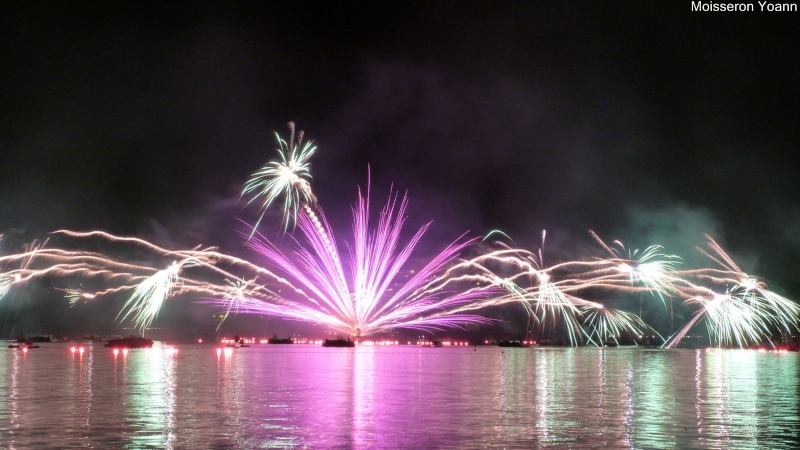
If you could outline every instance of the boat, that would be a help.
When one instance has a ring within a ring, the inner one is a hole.
[[[550,339],[543,339],[539,341],[537,345],[540,347],[562,347],[567,346],[566,342],[558,340]]]
[[[152,340],[141,337],[130,336],[125,338],[117,339],[112,339],[107,342],[103,347],[118,348],[125,348],[129,349],[138,348],[150,348],[154,345]]]
[[[500,347],[528,347],[528,344],[522,342],[518,340],[500,340],[497,345]]]
[[[9,345],[8,344],[8,348],[21,349],[25,349],[40,348],[39,345],[35,344],[22,342],[23,343],[17,342],[16,342]]]
[[[21,335],[17,340],[17,341],[10,344],[7,348],[17,348],[22,349],[39,348],[39,345],[35,344],[32,338],[27,338]],[[34,341],[37,342],[43,342],[41,341]]]
[[[225,346],[229,347],[240,348],[245,347],[249,347],[249,344],[246,344],[245,338],[241,338],[237,335],[236,334],[232,343],[229,343]]]
[[[355,347],[355,342],[350,339],[338,338],[336,339],[327,339],[322,343],[323,347]]]
[[[270,344],[294,344],[294,340],[293,342],[290,338],[279,338],[276,336],[274,336],[268,340],[269,345]]]
[[[30,346],[30,344],[35,343],[48,343],[63,342],[69,339],[56,337],[53,335],[39,335],[27,337],[23,335],[16,340],[17,344],[22,344]]]

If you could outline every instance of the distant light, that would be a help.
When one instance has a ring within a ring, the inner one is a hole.
[[[117,356],[119,353],[119,349],[115,348],[113,351],[114,356]]]
[[[203,342],[202,338],[199,338],[198,341],[198,343],[202,343]]]

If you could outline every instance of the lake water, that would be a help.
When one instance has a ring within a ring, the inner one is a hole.
[[[0,448],[94,447],[99,448],[529,448],[798,448],[800,424],[800,358],[798,353],[777,353],[740,350],[665,350],[626,348],[425,348],[409,346],[338,348],[298,345],[261,345],[219,352],[214,345],[184,345],[175,353],[159,347],[116,355],[100,345],[87,345],[84,353],[70,351],[71,344],[50,343],[26,352],[4,348],[0,360]]]

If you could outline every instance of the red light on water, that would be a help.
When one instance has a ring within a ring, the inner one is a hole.
[[[85,349],[82,347],[79,348],[79,353],[82,355],[83,354]]]
[[[116,349],[116,347],[113,351],[114,356],[117,356],[119,353],[119,349]]]
[[[73,354],[76,350],[76,347],[71,347],[70,349]]]
[[[217,348],[216,351],[217,355],[220,356],[222,352],[222,349],[221,348]]]
[[[123,356],[127,356],[128,352],[128,350],[129,349],[125,348],[122,350]]]
[[[202,343],[203,341],[201,337],[199,340],[198,338],[198,343]]]

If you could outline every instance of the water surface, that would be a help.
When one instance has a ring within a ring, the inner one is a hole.
[[[70,344],[51,344],[26,352],[3,348],[0,362],[0,448],[88,447],[107,448],[554,448],[797,448],[800,419],[800,359],[797,353],[763,353],[745,350],[664,350],[629,348],[423,348],[411,346],[339,348],[293,345],[261,345],[219,352],[211,345],[181,345],[175,353],[159,347],[116,355],[99,345],[87,345],[83,354],[70,352]]]

